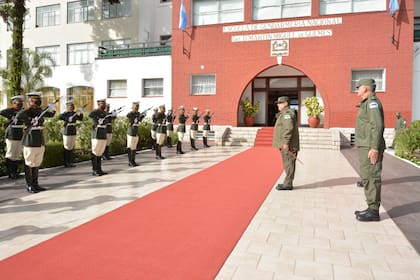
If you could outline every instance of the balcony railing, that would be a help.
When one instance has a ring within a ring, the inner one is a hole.
[[[107,47],[102,46],[98,47],[98,59],[120,58],[133,57],[151,56],[170,55],[171,53],[171,45],[168,45],[167,41],[163,42],[152,42],[132,44],[119,46]]]

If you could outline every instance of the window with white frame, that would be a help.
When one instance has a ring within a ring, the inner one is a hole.
[[[114,49],[129,48],[131,43],[131,39],[126,39],[108,40],[102,41],[101,46],[107,49]]]
[[[55,66],[60,65],[60,61],[59,50],[60,49],[59,45],[54,45],[56,46],[52,46],[38,47],[36,49],[36,53],[41,54],[41,53],[45,53],[48,54],[53,61]],[[48,60],[47,62],[48,66],[50,63]]]
[[[383,69],[354,69],[352,70],[351,85],[351,90],[352,92],[356,92],[358,91],[356,87],[359,80],[364,79],[374,79],[376,84],[376,92],[381,91],[385,91],[385,70]]]
[[[105,19],[120,17],[129,16],[131,15],[131,0],[120,0],[120,2],[111,4],[107,0],[103,0],[102,3],[102,17]]]
[[[76,23],[83,22],[91,20],[94,20],[94,9],[95,9],[93,0],[79,0],[81,1],[77,1],[69,2],[67,4],[67,22],[70,23]]]
[[[107,90],[109,99],[110,98],[115,97],[127,97],[127,80],[108,80],[108,90]]]
[[[163,95],[163,78],[158,78],[154,79],[143,79],[143,97],[155,97],[159,96],[162,97]]]
[[[415,17],[414,20],[414,42],[419,42],[420,40],[420,17]]]
[[[320,6],[320,14],[323,15],[335,14],[352,13],[362,12],[381,11],[386,11],[386,0],[320,0],[319,4]]]
[[[69,44],[67,48],[67,57],[68,61],[67,63],[68,65],[89,64],[93,63],[95,58],[96,53],[95,51],[94,44],[92,43],[80,43],[76,44]]]
[[[36,27],[40,27],[55,26],[60,24],[60,4],[56,4],[54,5],[44,6],[36,8]]]
[[[195,0],[191,3],[193,3],[193,26],[216,24],[236,22],[244,21],[244,0]]]
[[[191,95],[212,95],[216,94],[216,78],[215,74],[209,74],[205,75],[193,75],[191,78]]]
[[[311,0],[252,0],[252,14],[254,20],[261,20],[281,18],[302,17],[311,15]]]

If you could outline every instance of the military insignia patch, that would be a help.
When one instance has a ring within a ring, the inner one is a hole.
[[[379,103],[373,102],[369,104],[369,108],[372,109],[378,108],[378,104]]]
[[[284,115],[284,119],[287,119],[285,120],[290,119],[291,119],[291,116],[289,114],[285,114],[287,115]]]

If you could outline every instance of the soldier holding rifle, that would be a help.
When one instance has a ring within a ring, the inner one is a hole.
[[[205,112],[206,112],[204,116],[203,117],[204,124],[203,127],[203,144],[205,148],[210,147],[207,142],[208,136],[210,129],[210,122],[213,115],[213,113],[211,113],[210,109],[206,109]]]
[[[153,111],[152,119],[151,132],[151,138],[152,150],[155,150],[156,148],[156,138],[158,123],[157,125],[158,108],[154,108]]]
[[[0,112],[0,115],[8,119],[6,126],[6,152],[5,156],[7,169],[8,173],[8,177],[12,179],[17,179],[19,176],[18,166],[20,161],[20,155],[22,151],[22,144],[21,142],[23,134],[23,122],[18,120],[16,117],[17,113],[22,110],[23,106],[23,96],[19,95],[11,98],[12,103],[12,107],[5,109]]]
[[[109,154],[109,147],[112,141],[112,121],[116,118],[116,114],[115,116],[110,116],[109,119],[106,124],[106,131],[107,141],[105,149],[103,154],[102,159],[107,160],[111,160],[112,158]],[[111,114],[110,109],[110,104],[107,103],[105,108],[105,112],[108,114]]]
[[[155,155],[156,153],[156,159],[164,159],[166,158],[162,156],[161,152],[161,148],[165,140],[166,136],[166,122],[165,105],[161,105],[160,107],[159,105],[159,110],[156,116],[157,129],[156,130],[156,150]]]
[[[186,130],[186,122],[189,117],[189,115],[185,115],[185,110],[184,106],[180,106],[179,109],[179,113],[178,120],[179,124],[177,128],[178,141],[177,144],[177,154],[184,154],[184,152],[182,150],[182,141],[183,141]]]
[[[138,126],[145,116],[147,112],[150,108],[140,113],[139,110],[140,102],[132,102],[132,109],[127,115],[129,123],[127,130],[127,147],[128,161],[128,165],[134,167],[138,165],[135,160],[137,148],[138,140],[139,140],[138,133]]]
[[[107,142],[107,123],[112,121],[111,117],[116,117],[117,113],[115,110],[109,114],[105,111],[106,107],[106,99],[101,99],[97,101],[98,108],[89,113],[89,117],[93,120],[92,140],[92,176],[100,176],[108,174],[102,170],[101,165],[101,158],[105,150]]]
[[[63,139],[64,149],[64,167],[72,167],[76,166],[72,163],[71,156],[76,140],[76,121],[83,121],[83,107],[78,108],[78,112],[75,112],[75,107],[73,101],[68,101],[66,104],[66,112],[59,115],[58,119],[64,121]]]
[[[194,150],[198,150],[195,145],[195,141],[197,137],[198,127],[199,120],[201,116],[198,115],[198,108],[194,106],[193,111],[192,118],[192,122],[190,128],[190,137],[191,149]]]
[[[166,121],[167,125],[166,129],[167,129],[166,133],[167,137],[166,139],[168,148],[172,148],[172,137],[174,129],[173,123],[176,117],[177,116],[173,114],[172,110],[168,110],[168,114],[166,116]]]
[[[23,146],[23,153],[25,161],[25,178],[27,191],[31,193],[37,193],[46,189],[40,186],[39,187],[38,178],[39,168],[43,160],[45,150],[43,133],[43,129],[44,117],[53,117],[55,114],[55,103],[58,102],[58,99],[53,103],[48,104],[46,108],[42,109],[41,106],[42,102],[41,97],[42,92],[32,92],[27,94],[29,105],[28,109],[20,111],[17,115],[17,119],[23,122],[26,128],[25,129],[22,140]]]

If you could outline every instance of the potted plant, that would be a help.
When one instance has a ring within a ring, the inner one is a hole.
[[[246,126],[253,126],[254,122],[255,116],[259,111],[260,101],[258,101],[254,104],[253,105],[248,97],[247,97],[243,100],[241,100],[240,105],[242,106],[242,110],[244,114],[244,122]]]
[[[319,117],[322,112],[324,112],[324,107],[320,105],[317,97],[316,96],[312,96],[307,98],[303,100],[303,104],[304,104],[307,110],[306,111],[308,118],[309,127],[316,128],[319,126],[320,122],[320,117]]]

